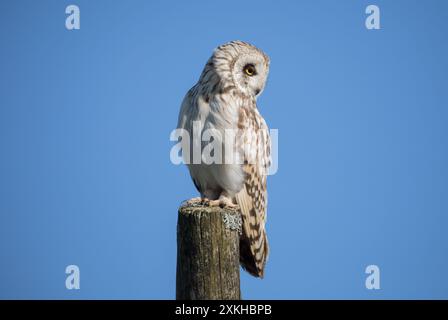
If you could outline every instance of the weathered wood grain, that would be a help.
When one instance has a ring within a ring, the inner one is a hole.
[[[241,223],[241,216],[237,209],[214,207],[209,207],[205,205],[192,205],[188,206],[181,206],[178,213],[177,242],[176,300],[211,300],[218,299],[233,300],[240,299],[239,239]]]

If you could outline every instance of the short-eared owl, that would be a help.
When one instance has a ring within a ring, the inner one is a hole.
[[[186,160],[193,181],[202,198],[192,201],[203,201],[211,205],[239,206],[242,214],[243,228],[240,243],[240,263],[249,273],[257,277],[263,277],[264,271],[269,249],[265,229],[267,200],[266,183],[267,168],[270,164],[270,141],[267,125],[257,109],[256,99],[264,89],[268,74],[270,61],[267,55],[253,45],[239,41],[232,41],[217,48],[206,64],[197,84],[190,89],[183,100],[178,121],[178,127],[189,131],[192,146],[199,143],[200,148],[203,152],[209,143],[222,144],[222,163],[204,161],[204,155],[200,156],[199,161],[194,161],[193,156]],[[204,143],[202,134],[210,129],[218,133]],[[224,132],[233,130],[236,134],[230,140]],[[195,125],[200,133],[200,137],[194,138]],[[227,161],[226,154],[232,154],[231,161]]]

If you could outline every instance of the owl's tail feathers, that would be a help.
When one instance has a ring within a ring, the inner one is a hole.
[[[254,247],[250,240],[243,234],[240,239],[240,263],[243,268],[250,274],[255,277],[263,278],[264,274],[264,270],[267,259],[269,249],[268,248],[268,244],[266,234],[264,233],[259,244],[261,245],[261,249],[259,253],[254,254],[252,247]]]
[[[254,205],[254,199],[248,195],[246,188],[242,188],[244,189],[236,195],[236,200],[239,205],[241,210],[243,226],[242,230],[242,234],[240,238],[240,265],[253,276],[263,278],[265,267],[269,252],[269,248],[265,228],[265,215],[264,208],[257,209]]]

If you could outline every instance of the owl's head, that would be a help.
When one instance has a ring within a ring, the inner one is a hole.
[[[268,56],[259,49],[252,45],[241,41],[233,41],[218,47],[209,61],[209,64],[214,70],[220,79],[220,89],[225,91],[232,86],[242,93],[246,95],[257,97],[261,94],[265,86],[269,70],[269,65],[270,61]]]

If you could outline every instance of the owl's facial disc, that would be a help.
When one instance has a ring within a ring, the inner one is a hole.
[[[259,55],[249,54],[247,55],[242,55],[235,63],[233,72],[235,81],[240,90],[246,94],[255,96],[256,97],[263,91],[265,84],[268,71],[264,60],[263,56]]]

